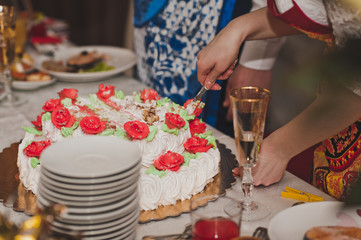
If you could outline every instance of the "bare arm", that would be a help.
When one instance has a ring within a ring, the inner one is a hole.
[[[342,87],[338,86],[332,86],[319,95],[314,102],[296,117],[284,126],[274,132],[264,140],[262,144],[261,155],[259,162],[255,168],[254,175],[254,181],[256,185],[268,185],[280,181],[290,159],[302,151],[327,138],[343,130],[361,117],[360,108],[361,110],[361,97]]]
[[[300,32],[294,28],[270,14],[266,8],[263,8],[256,11],[241,16],[233,20],[203,49],[198,54],[197,73],[199,82],[204,85],[209,89],[218,90],[219,88],[218,84],[214,84],[217,78],[223,74],[222,79],[228,78],[232,71],[227,71],[227,69],[231,68],[237,57],[239,48],[245,40],[252,40],[272,38],[289,35],[300,34]]]

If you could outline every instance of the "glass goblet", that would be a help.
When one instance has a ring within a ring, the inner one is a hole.
[[[254,185],[252,175],[252,168],[256,165],[261,147],[264,131],[266,115],[271,96],[271,92],[265,89],[254,87],[242,87],[233,89],[230,92],[230,97],[233,115],[233,120],[235,139],[237,160],[243,169],[242,186],[242,190],[244,195],[242,219],[244,221],[254,221],[266,217],[270,212],[268,207],[258,202],[253,201],[252,198]]]
[[[240,236],[241,218],[242,207],[239,201],[226,197],[221,197],[217,195],[208,195],[196,198],[191,201],[191,212],[192,234],[192,239],[197,240],[217,240],[215,239],[229,240]],[[232,212],[228,213],[227,209],[232,209]]]
[[[15,39],[16,37],[15,30],[16,12],[14,2],[10,0],[2,0],[0,3],[0,80],[3,84],[4,89],[4,93],[0,97],[0,106],[16,106],[26,102],[23,100],[14,95],[11,89],[12,76],[11,75],[10,68],[15,58]]]

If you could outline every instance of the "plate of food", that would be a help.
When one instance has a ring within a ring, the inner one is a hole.
[[[314,236],[322,237],[326,237],[322,239],[341,239],[346,236],[355,237],[351,239],[361,239],[361,206],[351,206],[345,207],[344,203],[335,201],[325,201],[323,202],[318,202],[308,203],[289,208],[277,214],[271,221],[269,227],[269,233],[270,239],[281,240],[291,239],[296,240],[301,240],[306,239],[310,240],[315,239],[321,239]]]
[[[51,75],[62,81],[73,82],[86,82],[102,80],[118,74],[134,66],[136,62],[136,57],[133,51],[124,48],[108,46],[84,46],[80,47],[75,47],[55,52],[53,57],[43,56],[36,59],[35,63],[35,67],[40,70],[46,72]]]
[[[45,86],[50,85],[56,82],[56,79],[48,74],[43,72],[38,71],[34,71],[26,75],[26,80],[21,80],[13,79],[12,84],[12,88],[18,90],[34,90]]]
[[[19,58],[18,56],[11,68],[11,75],[13,80],[12,83],[12,88],[19,90],[34,90],[47,85],[53,84],[56,80],[55,78],[45,72],[38,70],[34,68],[34,62],[32,57],[24,52]]]

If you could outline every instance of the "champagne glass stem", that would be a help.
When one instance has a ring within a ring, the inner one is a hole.
[[[6,68],[3,73],[1,77],[3,78],[4,88],[6,96],[12,95],[11,94],[11,77],[10,70],[7,68]]]
[[[243,207],[247,209],[251,209],[252,202],[251,198],[252,199],[253,190],[254,186],[252,174],[252,168],[248,167],[243,167],[243,175],[241,184],[243,193],[245,198],[245,199],[243,203]]]

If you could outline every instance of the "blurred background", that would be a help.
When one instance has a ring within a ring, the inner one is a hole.
[[[53,0],[21,0],[24,1],[30,1],[34,10],[42,13],[46,16],[64,20],[68,23],[68,37],[70,41],[77,45],[108,45],[132,48],[132,6],[133,0],[76,0],[63,0],[59,1]]]

